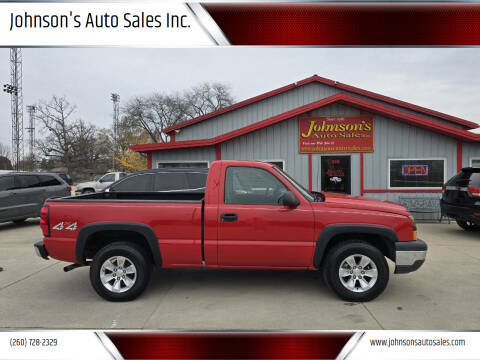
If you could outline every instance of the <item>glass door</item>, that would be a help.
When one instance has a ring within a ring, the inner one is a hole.
[[[351,192],[351,175],[350,156],[321,156],[321,185],[322,191],[350,194]]]

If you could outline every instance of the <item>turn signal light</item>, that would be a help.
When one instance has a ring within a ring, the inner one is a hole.
[[[40,226],[42,230],[43,235],[47,237],[50,236],[50,232],[49,213],[49,208],[48,206],[44,206],[41,210],[40,217]]]

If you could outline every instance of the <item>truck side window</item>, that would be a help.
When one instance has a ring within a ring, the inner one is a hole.
[[[236,204],[251,205],[255,204],[270,205],[279,205],[282,196],[288,189],[273,175],[264,169],[249,167],[232,167],[227,167],[225,182],[225,204]]]
[[[114,182],[115,180],[115,175],[114,173],[110,173],[105,175],[100,179],[99,178],[99,182]]]

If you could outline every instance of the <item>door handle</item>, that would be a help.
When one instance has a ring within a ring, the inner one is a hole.
[[[238,218],[237,214],[231,213],[223,213],[222,215],[221,213],[220,220],[223,222],[234,222],[238,220]]]

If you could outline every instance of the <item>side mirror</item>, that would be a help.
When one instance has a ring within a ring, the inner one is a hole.
[[[301,203],[291,191],[286,191],[288,192],[285,192],[282,198],[282,205],[294,208],[295,207],[296,207]]]

